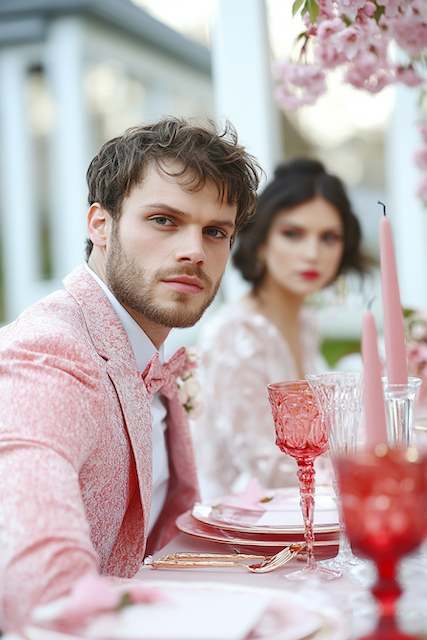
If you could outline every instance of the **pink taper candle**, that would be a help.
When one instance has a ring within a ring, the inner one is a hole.
[[[386,367],[388,382],[394,384],[407,384],[408,379],[407,356],[404,329],[403,315],[400,298],[396,264],[390,220],[384,215],[380,222],[380,244],[381,276],[383,309]]]
[[[387,443],[387,432],[386,421],[383,386],[382,381],[382,367],[378,352],[377,333],[374,317],[370,311],[366,311],[363,319],[362,342],[362,351],[364,376],[363,387],[363,402],[364,418],[366,433],[366,448],[371,449],[381,443]]]

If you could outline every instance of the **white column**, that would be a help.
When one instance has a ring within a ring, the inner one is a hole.
[[[159,81],[155,82],[152,81],[146,84],[146,94],[145,94],[142,106],[142,119],[144,123],[149,123],[154,122],[163,117],[170,115],[174,112],[173,103],[173,97],[167,86]]]
[[[241,141],[258,160],[269,177],[275,165],[282,157],[278,107],[274,103],[271,69],[270,49],[264,0],[217,0],[217,12],[212,44],[214,88],[217,117],[220,121],[227,117],[236,128]]]
[[[7,319],[13,319],[27,304],[35,299],[34,286],[39,274],[38,243],[38,224],[32,177],[31,141],[26,100],[26,60],[17,47],[10,47],[2,50],[0,54],[0,120],[1,162],[0,172],[1,182],[2,237],[3,247],[6,314]]]
[[[266,174],[267,180],[271,177],[275,166],[282,158],[280,122],[278,109],[274,101],[269,41],[266,14],[265,0],[217,0],[217,11],[212,40],[212,54],[215,102],[217,119],[221,122],[228,118],[236,128],[240,142],[255,156]],[[247,287],[236,270],[229,266],[223,280],[222,290],[226,299],[234,299],[246,291]]]
[[[421,139],[415,125],[418,116],[417,109],[417,91],[399,86],[396,90],[395,107],[387,138],[387,178],[390,200],[387,204],[394,231],[402,304],[407,307],[427,307],[427,211],[416,196],[419,173],[414,163],[414,153],[421,145]]]
[[[65,17],[52,21],[49,33],[46,59],[48,78],[55,105],[55,124],[51,142],[50,167],[49,171],[50,177],[52,240],[54,268],[55,276],[62,277],[83,259],[86,233],[87,189],[85,179],[87,167],[90,160],[90,132],[87,120],[87,106],[85,98],[84,73],[84,27],[77,17]]]

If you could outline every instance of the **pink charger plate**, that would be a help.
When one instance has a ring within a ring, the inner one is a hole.
[[[176,518],[176,526],[180,531],[192,537],[230,546],[237,551],[242,552],[246,551],[269,555],[276,553],[286,545],[297,542],[304,542],[303,532],[284,534],[265,534],[229,531],[219,527],[205,524],[195,519],[190,510]],[[315,533],[315,555],[320,558],[327,558],[335,556],[338,550],[338,539],[337,532]]]

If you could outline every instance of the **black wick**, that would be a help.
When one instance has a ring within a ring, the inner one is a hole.
[[[374,296],[368,301],[367,306],[367,310],[371,311],[376,296]]]
[[[381,201],[377,201],[377,204],[382,205],[383,209],[383,214],[384,216],[388,215],[386,213],[386,205]]]

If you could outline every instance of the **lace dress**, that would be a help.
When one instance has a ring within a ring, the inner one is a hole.
[[[250,309],[241,302],[225,305],[202,330],[198,346],[200,361],[199,373],[202,392],[202,411],[192,424],[202,495],[206,498],[243,489],[250,478],[255,477],[266,487],[276,487],[296,484],[296,465],[292,459],[280,452],[275,443],[274,427],[266,388],[269,383],[298,378],[297,372],[289,347],[277,328],[265,316]],[[319,352],[319,341],[315,324],[309,311],[305,310],[301,314],[301,335],[305,373],[325,371],[327,367]]]

